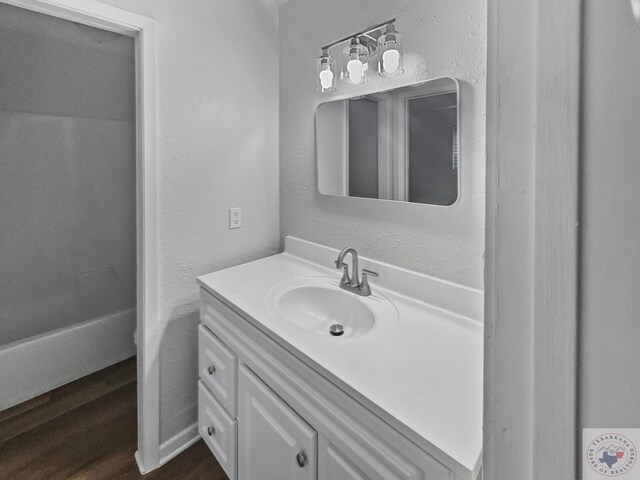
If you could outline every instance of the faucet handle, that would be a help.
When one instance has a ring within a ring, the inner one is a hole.
[[[378,273],[367,269],[362,269],[362,280],[359,288],[362,296],[368,296],[372,294],[371,289],[368,280],[368,276],[378,277],[379,275]]]
[[[373,271],[366,269],[362,269],[363,276],[364,275],[368,275],[374,277],[379,277],[379,276],[378,272]]]

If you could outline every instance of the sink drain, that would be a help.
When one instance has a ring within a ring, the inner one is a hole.
[[[334,324],[332,325],[331,325],[329,330],[331,335],[336,336],[340,336],[344,334],[344,327],[340,324]]]

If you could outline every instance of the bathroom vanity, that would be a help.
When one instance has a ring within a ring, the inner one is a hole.
[[[360,295],[339,287],[342,272],[333,266],[339,251],[287,236],[284,253],[200,277],[201,295],[201,324],[199,328],[199,432],[231,480],[358,480],[475,480],[480,477],[482,442],[482,292],[379,262],[360,258],[361,266],[380,275],[370,281],[371,295]],[[342,329],[330,329],[337,323]]]

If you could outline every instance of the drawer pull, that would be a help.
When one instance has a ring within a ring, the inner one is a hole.
[[[296,459],[299,466],[301,468],[305,467],[307,463],[307,458],[304,452],[301,452],[297,454]]]
[[[207,432],[209,436],[213,436],[215,433],[215,427],[213,426],[209,426],[207,430]]]
[[[216,371],[215,365],[210,365],[208,368],[208,373],[211,375],[213,375]]]

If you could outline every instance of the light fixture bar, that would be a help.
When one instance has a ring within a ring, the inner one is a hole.
[[[396,17],[379,24],[356,33],[350,35],[326,45],[320,48],[323,50],[329,49],[339,44],[349,41],[353,38],[358,38],[362,36],[365,36],[383,27],[387,26],[396,22]]]

